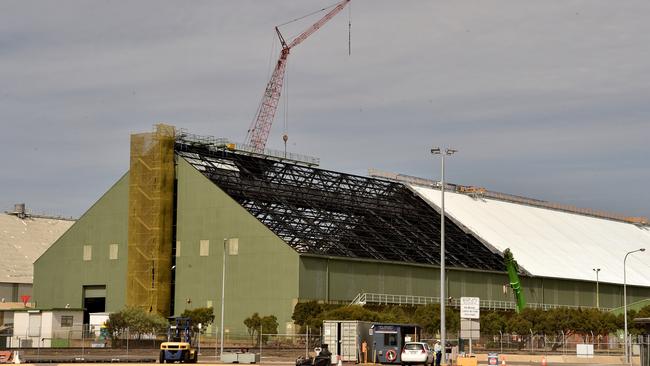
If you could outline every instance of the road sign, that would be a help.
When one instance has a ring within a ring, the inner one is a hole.
[[[476,297],[461,297],[460,317],[466,319],[479,319],[480,315],[480,298]]]

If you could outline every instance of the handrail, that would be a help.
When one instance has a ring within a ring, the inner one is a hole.
[[[440,303],[440,297],[432,297],[412,295],[378,294],[380,293],[359,293],[349,305],[364,305],[369,303],[378,304],[417,305],[423,305]],[[491,300],[482,300],[480,302],[480,308],[494,310],[512,310],[516,309],[516,303],[513,301]],[[565,305],[560,304],[527,303],[526,307],[528,308],[548,310],[558,308],[569,308],[576,309],[580,308],[587,309],[597,307],[591,306]],[[447,298],[447,305],[454,307],[460,307],[460,298]],[[609,311],[609,308],[600,307],[599,309],[605,311]]]

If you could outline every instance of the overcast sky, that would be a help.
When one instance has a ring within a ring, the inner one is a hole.
[[[635,216],[650,216],[650,2],[598,0],[574,1],[401,1],[353,0],[352,6],[291,52],[287,74],[289,151],[320,157],[322,168],[365,175],[368,167],[436,179],[440,177],[439,159],[428,152],[433,145],[452,146],[460,151],[446,162],[448,181],[562,203]],[[0,1],[0,210],[12,210],[14,203],[25,202],[32,212],[79,217],[129,168],[129,134],[151,131],[155,123],[166,122],[194,133],[243,140],[257,107],[278,50],[274,26],[330,5],[334,1],[45,1]],[[285,107],[278,113],[267,147],[282,149]],[[282,27],[285,37],[292,38],[322,14]],[[348,56],[348,19],[352,19],[351,52]]]

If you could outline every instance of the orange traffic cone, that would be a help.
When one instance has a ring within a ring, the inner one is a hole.
[[[547,366],[547,361],[545,357],[546,356],[543,356],[541,362],[541,366]]]
[[[502,355],[502,360],[501,364],[502,366],[506,366],[506,359],[505,355]]]

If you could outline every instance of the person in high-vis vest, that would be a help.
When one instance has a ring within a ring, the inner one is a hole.
[[[439,340],[437,340],[434,346],[435,358],[435,364],[436,366],[440,366],[441,362],[442,352],[442,348]]]

